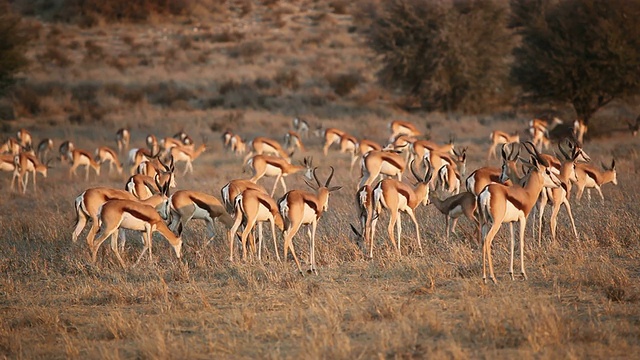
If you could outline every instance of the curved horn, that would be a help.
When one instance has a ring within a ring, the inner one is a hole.
[[[325,188],[326,186],[328,189],[331,180],[334,174],[334,170],[333,166],[330,166],[331,172],[325,184]]]
[[[567,153],[562,145],[562,142],[561,142],[557,144],[560,151],[565,158],[567,160],[571,160],[576,156],[571,156]],[[574,155],[577,154],[574,147]]]
[[[316,171],[317,172],[318,167],[314,167],[313,170],[313,176],[316,182],[318,188],[321,187],[320,181],[318,179]]]
[[[531,155],[533,155],[539,163],[548,168],[549,164],[546,160],[542,158],[540,154],[531,141],[527,141],[525,144],[525,146]],[[533,152],[530,150],[528,146],[526,146],[526,145],[530,145],[533,150]]]
[[[419,176],[417,172],[414,168],[414,166],[415,160],[411,160],[410,166],[409,167],[413,175],[419,182],[423,182],[424,179],[420,176]]]

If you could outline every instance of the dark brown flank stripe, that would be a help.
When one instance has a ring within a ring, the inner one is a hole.
[[[489,174],[489,177],[492,182],[499,183],[500,175],[491,174],[490,176]]]
[[[407,203],[410,199],[410,194],[406,189],[399,187],[397,189],[398,193],[405,197],[407,199]]]
[[[135,217],[142,220],[145,219],[149,219],[147,220],[152,221],[147,214],[142,213],[133,208],[129,207],[125,207],[124,210],[124,211],[129,213]]]
[[[310,206],[316,213],[317,214],[319,214],[319,211],[317,207],[317,204],[313,201],[308,200],[304,199],[304,203]]]
[[[383,154],[382,159],[387,162],[391,164],[396,167],[396,168],[401,169],[404,167],[396,161],[391,157]]]
[[[212,209],[211,209],[210,205],[194,196],[189,196],[190,199],[199,207],[210,212],[211,212]]]
[[[279,144],[276,144],[275,141],[270,139],[265,138],[264,137],[263,142],[272,147],[275,149],[277,149],[279,148]]]
[[[516,207],[521,210],[524,209],[524,205],[517,199],[511,196],[507,193],[506,196],[508,201],[510,202]]]
[[[86,151],[80,149],[79,148],[78,153],[87,157],[91,159],[92,159],[91,155]]]
[[[597,174],[590,169],[586,168],[584,170],[587,175],[593,179],[599,186],[599,178],[598,174]]]
[[[261,197],[258,197],[259,202],[264,206],[270,211],[272,210],[271,205],[267,200]]]

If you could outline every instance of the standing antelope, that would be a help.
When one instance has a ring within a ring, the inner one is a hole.
[[[119,154],[120,153],[124,152],[122,151],[127,151],[129,147],[130,137],[130,133],[129,129],[125,128],[121,128],[117,130],[116,135],[116,142]]]
[[[352,171],[355,164],[360,157],[363,156],[370,151],[375,150],[382,150],[382,146],[376,142],[371,140],[365,139],[358,141],[357,148],[353,150],[352,157],[350,164],[350,171]]]
[[[13,159],[16,166],[13,176],[18,178],[19,190],[20,188],[25,195],[28,182],[28,175],[31,171],[33,175],[33,185],[34,193],[36,190],[36,178],[37,173],[41,173],[45,179],[47,176],[48,165],[43,164],[38,160],[36,156],[26,152],[22,152]],[[12,189],[13,187],[13,178],[12,180]]]
[[[13,138],[9,138],[0,148],[0,154],[4,154],[6,153],[10,154],[15,155],[19,154],[21,152],[22,148],[21,144],[17,140]]]
[[[361,164],[362,176],[358,187],[365,185],[372,185],[378,175],[382,174],[392,177],[397,176],[398,180],[402,181],[402,173],[404,172],[406,165],[405,159],[399,153],[392,151],[375,151],[375,150],[367,153],[363,156]]]
[[[89,152],[79,149],[70,150],[72,165],[69,171],[69,177],[71,178],[76,176],[76,169],[80,166],[84,166],[86,170],[85,180],[88,181],[90,168],[93,168],[97,176],[101,175],[100,174],[100,165],[93,158]]]
[[[369,253],[368,258],[373,259],[373,239],[371,235],[372,223],[378,216],[374,207],[373,194],[373,188],[369,185],[363,185],[356,193],[355,199],[361,227],[361,232],[356,229],[353,225],[351,225],[352,231],[360,238],[364,239],[364,244],[368,244],[369,248]],[[364,250],[364,246],[360,246]],[[357,245],[360,245],[359,241]]]
[[[67,140],[61,143],[59,147],[59,152],[60,160],[63,162],[72,161],[72,156],[71,152],[75,149],[75,145],[71,141]]]
[[[576,177],[577,179],[576,184],[578,189],[576,197],[578,201],[580,201],[584,190],[587,189],[587,197],[590,203],[591,198],[590,189],[595,188],[601,197],[603,204],[604,202],[604,197],[601,188],[602,185],[610,182],[617,186],[617,175],[615,167],[615,159],[612,159],[611,166],[607,167],[606,165],[602,164],[604,171],[602,171],[591,165],[583,163],[577,163],[575,167]]]
[[[264,176],[272,177],[276,177],[276,179],[270,195],[273,196],[280,180],[285,194],[287,190],[284,178],[290,175],[304,170],[306,178],[311,179],[312,165],[312,158],[306,157],[301,165],[292,165],[285,160],[279,157],[266,155],[255,155],[251,160],[250,158],[248,165],[254,170],[254,176],[249,180],[254,183]]]
[[[282,216],[285,223],[284,238],[284,259],[286,262],[288,250],[290,249],[300,272],[302,275],[302,270],[294,249],[293,242],[293,238],[299,230],[302,225],[311,225],[310,238],[310,267],[309,272],[317,273],[315,258],[315,238],[317,223],[324,212],[328,210],[328,199],[331,192],[339,190],[342,186],[329,186],[334,173],[334,168],[330,166],[331,172],[324,185],[321,185],[316,173],[317,167],[312,172],[315,184],[305,180],[306,184],[316,190],[315,194],[299,190],[292,190],[286,193],[278,202],[279,211]]]
[[[417,137],[421,135],[421,133],[416,127],[413,123],[405,121],[397,120],[393,120],[395,121],[390,122],[389,127],[391,134],[389,141],[391,142],[399,135],[406,135],[414,137]]]
[[[495,152],[496,148],[499,144],[514,143],[520,143],[520,137],[517,131],[510,135],[502,131],[496,130],[491,133],[490,138],[492,140],[492,144],[488,152],[487,160],[491,160],[491,158],[495,158],[496,156]]]
[[[437,196],[432,195],[430,199],[436,208],[445,216],[446,237],[447,243],[449,240],[450,232],[455,234],[455,228],[459,217],[464,214],[468,219],[474,222],[478,236],[480,231],[479,226],[479,222],[474,213],[476,209],[476,196],[468,191],[451,196],[441,201]],[[478,243],[481,241],[477,238]],[[450,219],[452,220],[450,225]]]
[[[201,192],[186,190],[176,191],[169,199],[169,207],[170,217],[169,228],[175,231],[179,228],[185,227],[190,220],[205,220],[210,235],[205,244],[206,245],[212,240],[215,235],[213,226],[214,220],[218,219],[228,229],[232,226],[233,220],[227,212],[221,202],[214,196]]]
[[[278,253],[277,240],[275,230],[276,225],[280,230],[284,230],[284,222],[277,205],[273,198],[259,190],[251,189],[247,189],[235,197],[235,221],[228,233],[229,244],[230,248],[230,256],[229,260],[233,262],[233,249],[234,237],[242,222],[247,223],[241,235],[243,258],[247,259],[247,240],[250,233],[256,224],[258,225],[258,260],[261,260],[263,231],[262,226],[263,222],[269,221],[270,223],[276,257],[279,262],[281,261]]]
[[[258,184],[254,183],[247,179],[235,179],[230,181],[221,188],[221,199],[227,211],[232,217],[235,216],[235,207],[234,200],[237,195],[241,194],[244,190],[248,189],[252,189],[260,191],[267,194],[265,188]]]
[[[119,253],[117,245],[118,229],[127,229],[141,231],[143,232],[144,246],[143,250],[136,262],[137,265],[148,249],[149,253],[149,258],[152,262],[152,234],[155,232],[160,232],[172,246],[178,259],[181,257],[182,239],[174,234],[167,226],[154,207],[129,200],[108,200],[102,207],[100,211],[100,219],[102,223],[102,231],[92,248],[92,262],[95,263],[97,258],[97,252],[101,244],[109,237],[111,237],[111,247],[123,268],[125,267],[124,262]]]
[[[495,284],[497,282],[494,273],[491,252],[492,241],[503,223],[509,223],[511,244],[509,274],[513,280],[513,267],[514,245],[513,222],[520,222],[520,251],[521,273],[523,277],[527,278],[524,266],[524,235],[527,217],[535,204],[544,186],[560,186],[560,181],[548,168],[548,163],[540,157],[538,151],[530,142],[533,152],[527,147],[532,156],[528,178],[524,186],[515,185],[509,186],[498,184],[490,184],[484,188],[478,196],[477,203],[482,232],[483,244],[483,280],[486,284],[486,260],[489,265],[490,277]]]
[[[296,132],[300,134],[303,138],[308,138],[309,129],[309,125],[307,121],[304,120],[297,117],[295,117],[292,122],[293,128]]]
[[[429,205],[429,188],[428,184],[432,176],[433,170],[426,159],[426,173],[423,177],[419,176],[413,166],[415,161],[412,161],[410,165],[411,172],[418,182],[414,188],[400,181],[392,179],[387,179],[383,180],[376,185],[373,190],[373,199],[375,208],[379,210],[382,206],[390,211],[390,219],[388,227],[388,234],[392,244],[397,249],[399,256],[401,253],[401,233],[402,229],[399,211],[405,212],[409,215],[415,226],[416,235],[418,244],[421,254],[423,254],[419,226],[415,216],[415,210],[420,204]],[[374,239],[377,219],[372,220],[371,238]],[[395,238],[392,231],[396,226],[397,236],[397,246],[395,243]]]
[[[206,144],[202,143],[196,150],[191,150],[187,147],[183,146],[175,147],[171,148],[170,153],[172,158],[175,163],[182,162],[186,162],[185,171],[184,169],[183,175],[186,175],[187,172],[193,173],[193,169],[192,162],[200,156],[206,149]]]
[[[149,134],[145,139],[146,144],[151,154],[158,154],[160,150],[159,144],[157,139],[155,135]]]
[[[587,124],[581,119],[577,119],[574,121],[573,130],[573,134],[574,136],[577,140],[579,144],[583,144],[585,134],[587,133],[588,129]]]
[[[96,162],[101,165],[106,162],[109,162],[109,173],[110,175],[115,167],[118,174],[121,175],[123,170],[122,166],[115,151],[107,146],[101,146],[96,149],[95,156]]]

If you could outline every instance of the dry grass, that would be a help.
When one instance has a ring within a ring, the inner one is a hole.
[[[147,261],[123,271],[105,245],[94,266],[83,241],[71,243],[74,198],[89,186],[106,185],[121,188],[125,179],[114,175],[85,181],[67,179],[68,165],[54,163],[47,179],[38,178],[39,191],[24,196],[6,191],[0,202],[0,357],[13,358],[455,358],[629,358],[640,350],[638,263],[640,252],[638,221],[640,217],[637,140],[617,131],[585,144],[596,165],[616,155],[619,186],[604,186],[605,200],[573,205],[581,241],[574,242],[564,210],[559,216],[559,242],[551,243],[546,219],[542,247],[532,241],[529,229],[525,255],[529,281],[509,281],[506,228],[493,243],[498,285],[482,285],[481,255],[467,220],[461,219],[457,235],[445,242],[443,216],[432,207],[418,209],[425,256],[419,256],[413,228],[404,217],[403,256],[396,256],[385,239],[388,214],[381,215],[374,260],[365,260],[348,225],[357,221],[352,200],[359,174],[347,172],[349,157],[332,150],[330,158],[322,156],[320,138],[307,139],[308,154],[296,154],[295,161],[312,154],[317,165],[337,167],[334,183],[345,187],[330,198],[330,208],[320,221],[316,249],[320,275],[300,277],[291,258],[283,264],[276,262],[269,245],[266,260],[228,263],[228,245],[219,226],[215,242],[204,247],[204,224],[190,223],[184,234],[184,259],[179,262],[164,239],[156,238],[153,265]],[[429,136],[444,143],[451,135],[470,152],[468,171],[484,164],[491,129],[523,130],[530,114],[502,113],[480,116],[449,114],[407,114],[394,109],[395,97],[375,85],[375,68],[347,13],[356,7],[347,2],[273,1],[263,2],[237,1],[228,6],[209,1],[199,4],[219,12],[213,27],[202,13],[182,24],[104,26],[80,31],[68,25],[40,25],[38,44],[31,52],[32,67],[13,100],[20,121],[1,124],[2,137],[13,136],[19,127],[27,127],[37,139],[72,140],[77,146],[91,151],[100,144],[114,146],[115,129],[127,125],[132,131],[132,146],[143,146],[145,135],[167,136],[184,129],[198,142],[206,135],[209,149],[194,162],[195,174],[177,179],[179,189],[193,189],[214,194],[230,179],[250,176],[243,172],[240,159],[223,151],[220,136],[227,128],[249,139],[260,135],[281,139],[294,116],[303,116],[313,126],[338,127],[358,136],[383,141],[388,137],[387,122],[392,118],[410,119]],[[123,257],[131,265],[142,248],[138,235],[131,233]],[[295,246],[302,260],[308,257],[307,239],[300,233]],[[608,110],[597,124],[624,117],[628,110]],[[306,188],[301,176],[287,179],[288,188]],[[0,186],[7,189],[10,180],[6,174],[0,178]]]

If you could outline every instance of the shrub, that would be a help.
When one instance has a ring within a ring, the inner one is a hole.
[[[0,0],[0,97],[4,94],[8,87],[14,83],[14,75],[29,64],[25,56],[27,45],[30,39],[20,17],[12,13],[8,1]]]
[[[353,72],[340,74],[335,75],[333,74],[326,77],[331,87],[337,95],[342,96],[342,97],[347,95],[357,86],[363,81],[361,75],[354,71]]]

